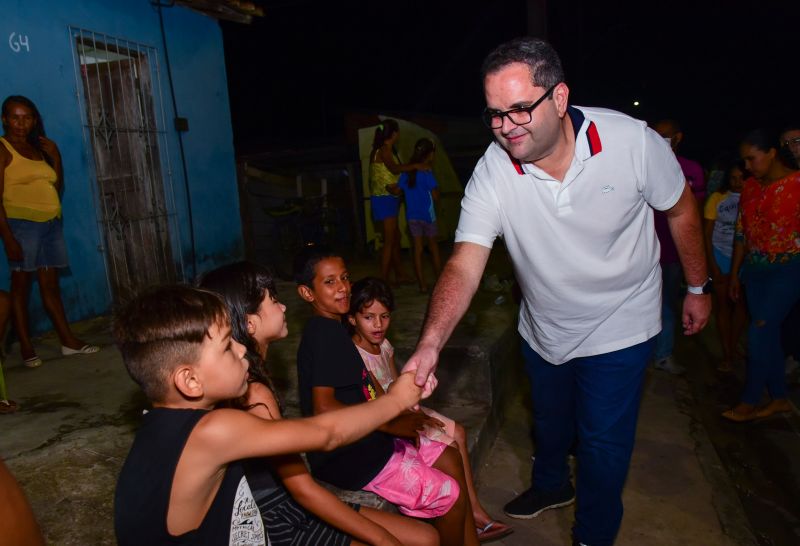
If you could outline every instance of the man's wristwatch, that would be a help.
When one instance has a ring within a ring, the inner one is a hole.
[[[697,286],[687,285],[687,292],[691,294],[698,295],[710,294],[713,290],[712,278],[708,277],[704,284]]]

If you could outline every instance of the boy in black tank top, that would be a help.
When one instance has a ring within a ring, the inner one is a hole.
[[[217,295],[180,285],[155,288],[137,297],[119,311],[112,328],[127,370],[153,404],[153,409],[147,413],[120,474],[115,494],[115,529],[119,545],[195,544],[266,545],[268,540],[240,462],[244,458],[317,450],[331,450],[360,438],[419,401],[420,389],[413,384],[413,376],[406,376],[381,404],[349,408],[306,419],[267,421],[235,409],[213,409],[218,402],[242,396],[247,388],[247,363],[244,357],[245,349],[231,337],[227,309]]]

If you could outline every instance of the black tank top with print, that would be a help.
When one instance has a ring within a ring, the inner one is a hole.
[[[167,529],[167,513],[174,474],[187,440],[195,426],[208,411],[202,410],[156,408],[146,414],[120,474],[115,493],[115,531],[119,546],[193,545],[234,546],[266,545],[267,541],[261,517],[245,476],[241,462],[230,463],[219,489],[199,527],[180,536],[171,536]]]

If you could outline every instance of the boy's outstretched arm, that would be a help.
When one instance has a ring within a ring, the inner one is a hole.
[[[418,403],[422,390],[414,384],[413,375],[407,374],[401,376],[395,381],[387,394],[368,404],[355,405],[307,418],[277,421],[268,421],[242,411],[225,409],[215,410],[202,418],[188,440],[186,449],[197,457],[196,462],[202,466],[213,465],[221,466],[233,461],[254,457],[313,451],[329,451],[359,439],[408,408]]]
[[[440,422],[419,411],[404,411],[399,415],[381,425],[377,430],[394,436],[410,440],[417,444],[419,440],[419,432],[423,430],[426,424],[433,426],[441,426]],[[349,407],[341,402],[335,398],[335,388],[325,386],[317,386],[312,388],[312,408],[315,415],[321,414],[339,409]],[[379,398],[385,394],[379,382],[374,381],[374,386]],[[370,402],[362,402],[365,404]]]

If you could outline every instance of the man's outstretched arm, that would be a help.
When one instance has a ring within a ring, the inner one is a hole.
[[[453,253],[447,262],[430,298],[425,320],[420,338],[415,351],[404,367],[403,372],[416,370],[415,382],[419,386],[426,386],[423,396],[428,396],[436,386],[432,375],[436,368],[439,354],[461,318],[466,311],[478,287],[490,253],[492,249],[473,243],[463,242],[455,244]]]

